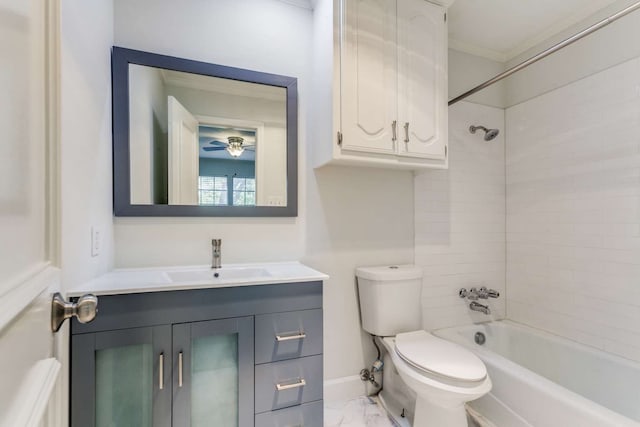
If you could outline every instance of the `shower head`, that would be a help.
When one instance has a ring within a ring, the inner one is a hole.
[[[500,131],[497,129],[487,129],[486,127],[482,126],[475,126],[473,125],[469,127],[469,129],[470,133],[475,134],[478,129],[482,129],[485,133],[484,140],[486,141],[490,141],[497,137]]]

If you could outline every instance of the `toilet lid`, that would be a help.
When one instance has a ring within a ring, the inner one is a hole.
[[[397,334],[395,341],[395,346],[397,354],[408,363],[418,369],[453,379],[472,382],[483,380],[487,375],[486,367],[482,361],[472,352],[461,346],[440,338],[421,330],[419,331]]]

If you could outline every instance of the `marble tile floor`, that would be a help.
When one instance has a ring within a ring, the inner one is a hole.
[[[348,401],[332,402],[325,402],[324,413],[324,427],[401,427],[390,418],[375,397],[362,396]]]
[[[324,409],[324,427],[406,427],[397,423],[389,416],[381,405],[376,397],[362,396],[351,400],[335,402],[325,402]],[[478,427],[483,426],[490,427],[496,427],[491,423],[476,423],[470,416],[469,421],[469,427]]]

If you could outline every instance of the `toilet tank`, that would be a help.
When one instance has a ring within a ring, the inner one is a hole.
[[[379,336],[393,336],[399,333],[413,331],[422,329],[421,306],[422,269],[413,265],[401,265],[397,266],[363,267],[356,269],[362,325],[363,329],[371,334]]]

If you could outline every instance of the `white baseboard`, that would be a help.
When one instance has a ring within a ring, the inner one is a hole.
[[[324,381],[324,399],[326,402],[351,400],[368,394],[366,384],[365,382],[361,381],[359,375],[354,375],[345,377],[334,379]]]

